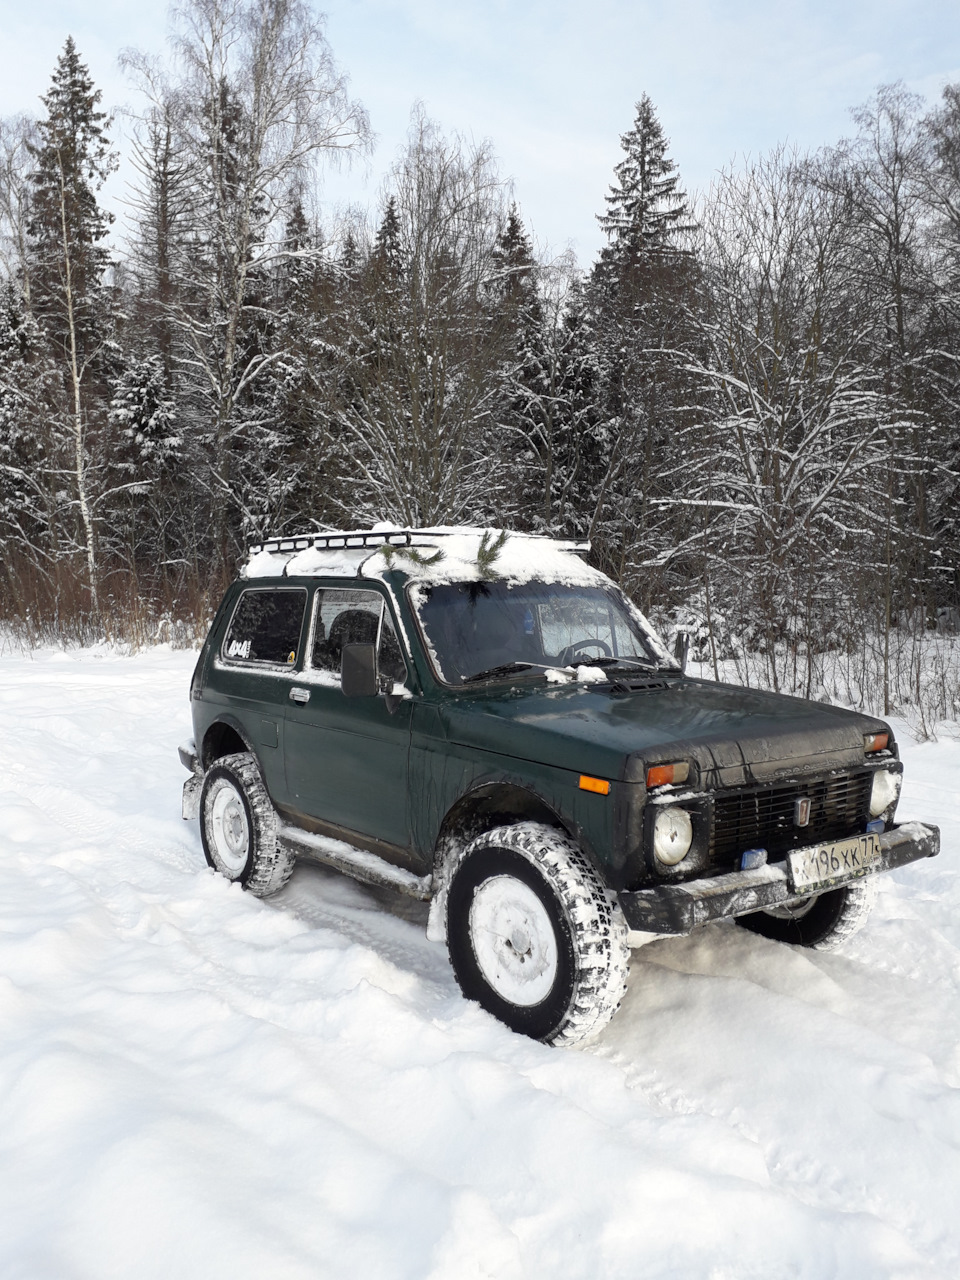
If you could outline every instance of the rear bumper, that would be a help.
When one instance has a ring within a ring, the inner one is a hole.
[[[796,896],[790,882],[786,860],[748,871],[735,872],[680,884],[662,885],[647,889],[621,892],[618,896],[629,930],[664,935],[684,935],[700,925],[719,919],[738,916],[778,905]],[[877,874],[940,853],[940,828],[912,821],[880,835],[881,862],[870,874]],[[850,877],[830,887],[840,887],[855,878]]]

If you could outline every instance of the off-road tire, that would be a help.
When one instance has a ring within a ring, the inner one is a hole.
[[[869,876],[837,889],[825,892],[816,896],[805,913],[789,918],[785,913],[776,916],[766,910],[738,917],[736,923],[742,927],[774,940],[826,951],[835,950],[862,928],[875,902],[878,887],[876,875]]]
[[[553,1045],[570,1045],[598,1033],[616,1012],[624,994],[629,964],[626,925],[618,902],[604,887],[595,868],[566,834],[541,824],[529,822],[493,829],[469,843],[457,856],[450,870],[447,906],[447,944],[454,973],[464,996],[475,1001],[513,1030]],[[479,892],[489,892],[491,882],[499,879],[508,890],[518,881],[520,895],[533,904],[538,920],[548,920],[556,944],[554,981],[537,1003],[516,1003],[497,990],[484,974],[473,934],[473,906]],[[530,897],[530,890],[541,905],[539,909]]]
[[[202,846],[208,864],[229,880],[238,882],[248,891],[259,897],[265,897],[278,891],[288,882],[294,866],[295,858],[278,840],[277,815],[264,785],[256,759],[251,753],[236,753],[219,758],[206,773],[201,793],[199,811]],[[226,806],[241,837],[236,851],[225,848],[222,817],[217,831],[217,808]],[[246,846],[241,842],[245,824]]]

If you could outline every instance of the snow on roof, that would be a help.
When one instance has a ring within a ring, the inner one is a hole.
[[[406,531],[388,528],[271,540],[251,549],[251,556],[240,575],[246,578],[281,576],[331,576],[380,578],[391,569],[401,569],[411,579],[437,584],[494,578],[512,583],[545,581],[577,585],[595,584],[607,580],[576,553],[588,550],[589,545],[522,533],[509,533],[486,572],[480,565],[481,550],[495,545],[502,532],[496,529],[440,526]]]
[[[301,550],[289,551],[258,550],[252,553],[249,560],[241,570],[241,576],[247,578],[282,576],[330,576],[357,577],[365,560],[369,560],[372,553],[370,548],[319,549],[312,546]]]

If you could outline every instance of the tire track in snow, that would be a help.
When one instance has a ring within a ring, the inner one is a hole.
[[[204,871],[195,828],[179,822],[177,742],[188,734],[186,688],[193,657],[156,651],[137,658],[78,656],[0,659],[0,773],[11,793],[0,807],[0,1171],[10,1195],[0,1207],[0,1270],[41,1280],[77,1276],[288,1278],[368,1274],[387,1280],[457,1280],[470,1274],[578,1280],[696,1278],[955,1280],[957,1231],[949,1187],[953,1116],[945,1106],[949,1031],[934,1025],[935,1008],[952,1021],[955,1005],[922,979],[927,920],[942,922],[938,967],[951,946],[949,884],[931,901],[908,899],[916,920],[897,923],[889,946],[917,978],[883,977],[858,950],[821,962],[730,929],[638,952],[623,1011],[596,1045],[565,1053],[520,1040],[459,998],[442,951],[422,936],[422,906],[388,899],[326,871],[303,868],[274,902],[257,902]],[[893,1180],[891,1147],[901,1152],[900,1186]],[[896,1036],[882,1034],[888,1017],[900,1020]]]

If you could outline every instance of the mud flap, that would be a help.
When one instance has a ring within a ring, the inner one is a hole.
[[[192,774],[183,785],[182,798],[182,819],[190,820],[199,817],[200,798],[204,777],[199,774]]]
[[[446,940],[446,888],[444,887],[435,893],[430,902],[426,933],[427,941],[444,944]]]

